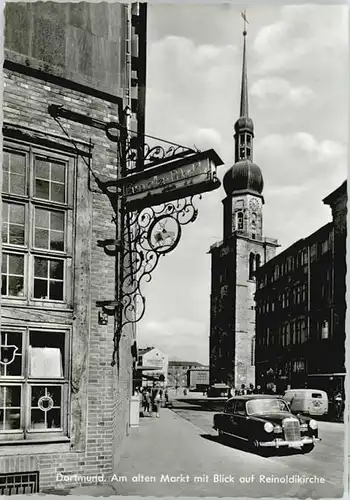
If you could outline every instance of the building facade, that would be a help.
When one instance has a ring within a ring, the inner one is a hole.
[[[306,238],[298,241],[260,268],[257,273],[256,309],[257,317],[256,346],[256,382],[264,388],[274,385],[279,393],[289,386],[293,388],[308,387],[324,389],[330,393],[344,389],[345,363],[345,326],[346,224],[347,200],[346,181],[340,187],[323,200],[332,210],[333,220]]]
[[[203,367],[202,363],[192,361],[170,360],[168,366],[168,386],[175,388],[186,388],[188,385],[188,380],[187,375],[188,371],[194,369]]]
[[[159,349],[154,347],[149,347],[142,349],[142,348],[138,350],[138,368],[142,373],[143,380],[142,381],[142,386],[148,386],[153,385],[153,382],[158,380],[161,384],[165,386],[167,385],[168,366],[168,355],[164,353]],[[151,368],[150,370],[147,370],[147,366]]]
[[[223,201],[224,217],[223,240],[210,248],[211,259],[210,368],[210,384],[223,383],[233,386],[248,385],[255,382],[254,352],[255,348],[255,270],[272,258],[278,245],[276,240],[264,237],[263,232],[263,178],[260,168],[253,161],[254,124],[248,113],[248,100],[246,58],[246,31],[244,31],[243,61],[240,112],[240,118],[236,121],[234,139],[235,163],[226,173],[223,180],[226,197]]]
[[[204,367],[192,368],[187,371],[187,386],[192,389],[195,389],[201,391],[208,389],[209,385],[209,367],[202,366]]]
[[[134,333],[129,329],[125,329],[119,343],[117,365],[111,366],[116,326],[113,315],[106,320],[95,303],[115,299],[119,279],[116,258],[106,254],[97,241],[116,237],[120,220],[102,186],[104,182],[119,177],[120,161],[117,144],[108,140],[104,129],[93,128],[88,124],[55,119],[48,113],[48,105],[62,106],[74,113],[82,113],[102,123],[119,121],[125,106],[130,105],[132,127],[143,133],[144,121],[144,82],[138,81],[133,69],[145,67],[146,7],[135,4],[132,8],[119,3],[108,4],[35,2],[6,4],[5,13],[5,42],[3,120],[2,243],[2,275],[0,365],[0,474],[8,474],[8,481],[21,486],[23,493],[46,489],[61,486],[55,482],[57,474],[108,475],[116,471],[123,442],[129,431],[129,403],[131,395]]]

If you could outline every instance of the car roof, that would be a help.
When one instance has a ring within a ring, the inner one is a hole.
[[[284,391],[287,392],[322,392],[322,393],[326,391],[319,389],[306,388],[302,388],[300,389],[288,389]]]
[[[234,396],[228,399],[230,400],[227,401],[236,400],[245,400],[243,401],[258,399],[281,399],[281,397],[280,395],[260,394],[249,394],[251,395],[246,395]]]

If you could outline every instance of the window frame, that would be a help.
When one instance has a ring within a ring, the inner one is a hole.
[[[24,235],[24,245],[16,245],[2,242],[2,254],[19,254],[24,256],[24,296],[5,295],[1,296],[3,303],[10,304],[21,304],[54,309],[59,308],[71,308],[73,293],[73,278],[72,274],[74,269],[73,250],[74,246],[73,223],[75,215],[74,204],[74,195],[76,178],[77,156],[59,150],[24,142],[4,138],[3,151],[24,154],[26,159],[25,181],[26,195],[18,195],[2,191],[2,203],[24,205],[25,212]],[[35,195],[35,157],[43,160],[56,161],[65,165],[65,203],[40,198]],[[34,297],[34,257],[63,260],[63,296],[62,300]],[[35,209],[41,209],[50,212],[62,212],[64,216],[64,250],[47,249],[35,246]]]
[[[15,442],[18,444],[31,441],[41,441],[50,442],[58,439],[69,440],[70,432],[69,404],[70,396],[71,364],[71,356],[72,328],[66,325],[38,324],[33,323],[32,325],[16,327],[12,325],[2,325],[2,333],[22,333],[22,372],[20,376],[0,376],[0,387],[21,386],[20,429],[10,429],[5,432],[0,431],[0,446]],[[64,340],[62,365],[63,377],[30,377],[29,349],[30,341],[30,334],[33,332],[41,332],[50,335],[55,333],[64,335]],[[44,429],[31,429],[31,391],[34,386],[43,386],[48,387],[52,386],[61,387],[61,418],[62,428]]]

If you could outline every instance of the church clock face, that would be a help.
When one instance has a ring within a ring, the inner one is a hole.
[[[259,208],[259,202],[256,198],[252,198],[250,201],[249,205],[250,209],[254,210],[258,210]]]

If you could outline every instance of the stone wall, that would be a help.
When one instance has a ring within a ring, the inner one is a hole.
[[[123,90],[126,86],[125,73],[125,52],[124,48],[126,33],[126,6],[118,2],[110,3],[105,2],[97,3],[82,2],[76,3],[37,2],[19,3],[6,3],[5,14],[6,18],[5,29],[5,47],[11,54],[11,59],[21,63],[79,83],[123,97]]]

